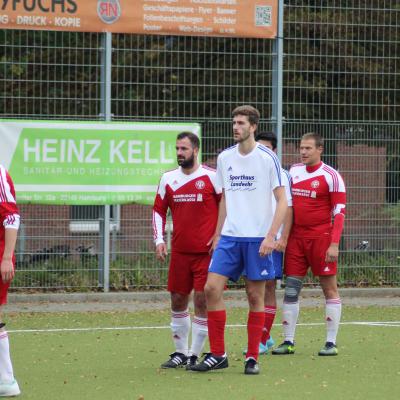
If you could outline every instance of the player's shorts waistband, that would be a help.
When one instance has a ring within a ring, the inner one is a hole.
[[[222,238],[227,241],[236,242],[260,242],[265,238],[263,237],[237,237],[233,236],[221,235],[221,239]]]

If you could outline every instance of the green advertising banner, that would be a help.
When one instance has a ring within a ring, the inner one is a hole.
[[[0,162],[9,172],[14,182],[18,203],[45,204],[93,205],[135,203],[152,204],[159,180],[163,172],[176,167],[175,143],[177,134],[183,131],[190,131],[200,136],[201,128],[199,124],[193,123],[131,123],[52,121],[20,121],[0,120],[0,135],[1,139]]]

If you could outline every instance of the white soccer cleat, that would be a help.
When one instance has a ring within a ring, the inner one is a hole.
[[[0,397],[9,397],[18,396],[21,392],[18,384],[16,380],[15,380],[10,383],[4,383],[0,382]]]

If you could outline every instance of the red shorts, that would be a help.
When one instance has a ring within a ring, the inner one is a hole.
[[[284,271],[286,276],[305,276],[309,267],[310,267],[314,276],[328,275],[336,275],[337,271],[337,262],[325,262],[326,253],[331,243],[331,234],[324,234],[317,238],[307,238],[291,237],[289,238],[285,252]]]
[[[204,287],[207,279],[208,269],[210,263],[211,257],[209,253],[184,253],[172,252],[170,262],[168,278],[168,291],[171,292],[183,294],[190,294],[193,289],[200,292],[204,291]]]
[[[8,283],[3,282],[3,281],[0,274],[0,306],[6,304],[7,304],[7,299],[8,289],[11,283],[12,282],[6,282]],[[15,256],[13,256],[13,260],[14,272],[15,270]]]
[[[7,303],[7,299],[8,289],[10,285],[10,282],[4,283],[0,276],[0,305],[3,305]]]

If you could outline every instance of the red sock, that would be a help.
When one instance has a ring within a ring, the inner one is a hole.
[[[226,321],[226,310],[218,310],[214,311],[208,311],[208,333],[210,345],[210,349],[211,353],[217,356],[221,356],[225,354],[224,333]]]
[[[248,348],[246,358],[251,357],[257,360],[259,352],[259,345],[261,340],[262,332],[264,326],[265,314],[264,312],[255,312],[249,311],[248,318],[247,328],[248,336]]]
[[[265,346],[267,341],[270,337],[270,334],[275,317],[276,313],[276,306],[265,306],[264,313],[265,311],[265,319],[263,331],[261,341]]]

